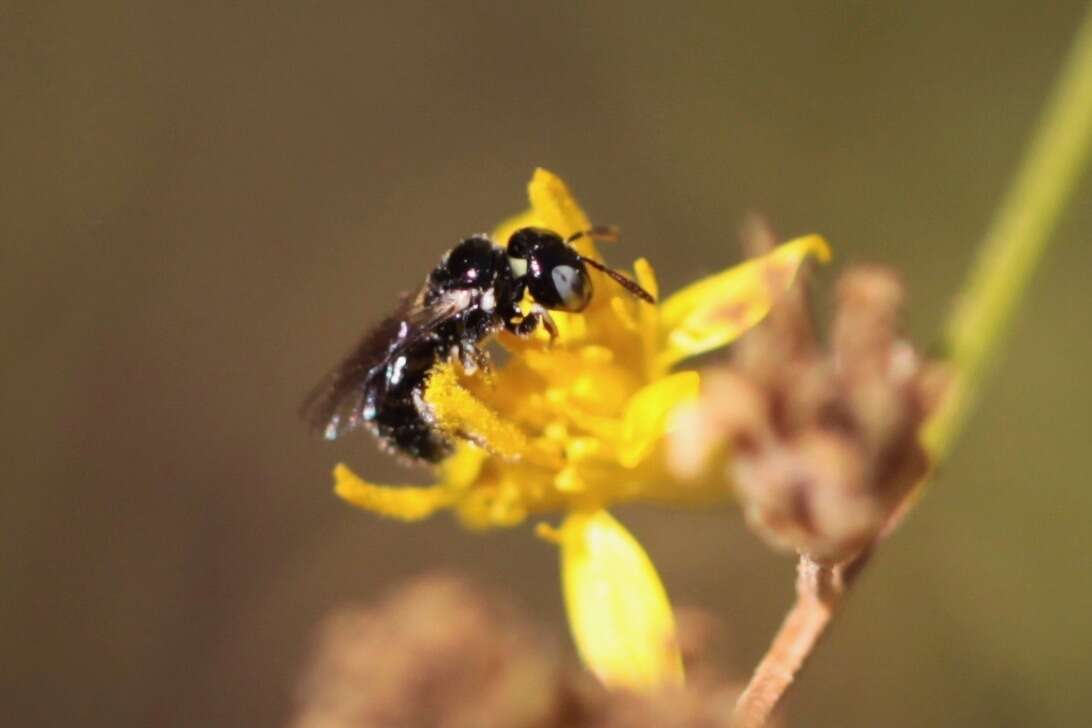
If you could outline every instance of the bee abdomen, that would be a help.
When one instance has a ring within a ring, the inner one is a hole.
[[[426,345],[397,358],[370,378],[367,384],[365,418],[386,446],[412,459],[435,463],[442,461],[454,451],[453,443],[432,424],[432,417],[423,396],[429,374],[437,359],[436,346]]]
[[[376,414],[374,423],[378,436],[397,451],[412,458],[434,463],[440,462],[453,452],[453,443],[432,426],[412,398],[402,399],[391,399],[386,400]]]

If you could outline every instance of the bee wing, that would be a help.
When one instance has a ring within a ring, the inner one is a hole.
[[[431,334],[435,327],[457,315],[464,307],[456,300],[441,301],[434,305],[423,305],[417,297],[406,297],[397,310],[365,335],[348,356],[314,387],[300,408],[300,414],[316,434],[331,441],[362,425],[365,405],[365,384],[375,370],[388,364],[404,350]]]

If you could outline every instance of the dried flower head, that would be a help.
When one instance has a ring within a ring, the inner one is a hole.
[[[761,320],[791,284],[799,268],[810,255],[826,260],[830,251],[819,236],[808,236],[785,244],[767,254],[700,281],[652,306],[590,271],[596,294],[581,314],[553,313],[559,334],[552,346],[545,331],[529,341],[503,334],[498,339],[511,356],[492,376],[465,373],[454,363],[439,367],[431,376],[425,396],[439,427],[460,438],[456,453],[438,468],[438,483],[432,487],[386,486],[365,482],[341,464],[335,470],[337,494],[359,507],[386,516],[413,522],[449,508],[470,528],[510,527],[529,518],[558,512],[565,516],[557,528],[540,523],[538,533],[560,545],[565,601],[578,650],[588,666],[608,684],[644,687],[681,681],[682,672],[671,609],[658,575],[640,545],[606,510],[612,504],[633,500],[695,504],[729,496],[730,490],[718,481],[681,483],[664,467],[664,442],[677,407],[698,397],[699,373],[673,369],[685,359],[726,345]],[[531,209],[499,226],[493,239],[505,242],[513,230],[528,226],[545,227],[567,237],[592,225],[561,180],[540,168],[529,185]],[[642,258],[633,264],[636,281],[655,296],[658,288],[652,266]],[[582,257],[602,260],[592,240],[584,237],[575,243]]]
[[[936,399],[935,379],[910,345],[898,335],[897,315],[905,294],[896,275],[881,267],[856,267],[845,272],[840,279],[829,353],[825,353],[816,341],[802,289],[794,289],[771,314],[767,322],[739,343],[730,364],[705,372],[702,398],[678,416],[680,426],[673,437],[671,460],[676,474],[693,475],[721,445],[732,450],[727,476],[736,489],[749,523],[772,544],[799,551],[821,562],[840,562],[860,551],[877,537],[892,511],[927,469],[927,458],[920,441],[921,425]],[[748,233],[751,244],[770,246],[766,230],[753,226]]]

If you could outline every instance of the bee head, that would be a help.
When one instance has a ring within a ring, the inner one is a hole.
[[[516,279],[524,281],[533,299],[547,309],[580,313],[588,304],[592,294],[592,287],[583,258],[555,232],[539,228],[523,228],[512,234],[507,247],[508,260]]]
[[[650,303],[655,303],[655,299],[641,287],[621,274],[592,259],[582,256],[569,244],[582,236],[603,237],[607,234],[616,236],[616,231],[600,228],[578,233],[566,240],[551,230],[530,227],[517,230],[509,239],[506,254],[515,279],[525,282],[533,299],[547,309],[575,312],[583,311],[590,301],[593,289],[586,266],[594,267],[622,286],[633,295]]]

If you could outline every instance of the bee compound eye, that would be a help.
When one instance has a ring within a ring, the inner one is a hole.
[[[559,309],[576,312],[584,309],[590,300],[591,290],[590,282],[585,270],[581,267],[564,264],[560,264],[553,267],[550,272],[550,278],[560,304]]]
[[[575,312],[582,311],[590,300],[591,286],[582,257],[554,233],[543,233],[540,242],[528,252],[526,278],[529,292],[536,302],[548,309]]]

